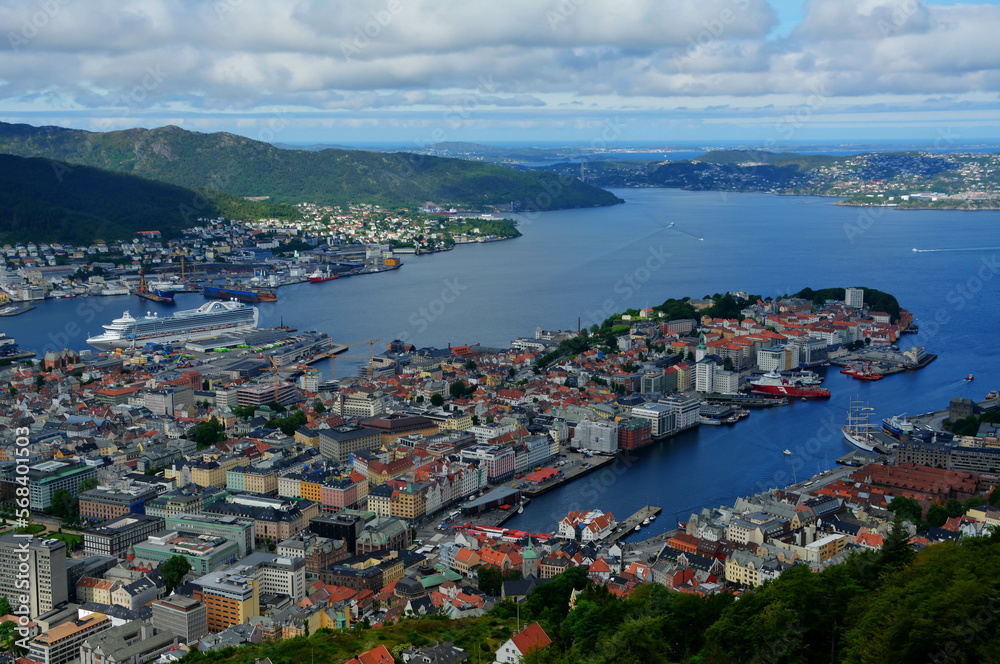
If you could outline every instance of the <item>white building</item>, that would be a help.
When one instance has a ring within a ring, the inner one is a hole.
[[[601,421],[595,422],[585,420],[576,425],[574,432],[573,443],[576,448],[612,453],[618,450],[618,424],[614,422]]]
[[[672,433],[674,429],[674,418],[670,406],[662,403],[652,403],[650,402],[633,408],[631,412],[632,416],[651,421],[651,434],[653,438],[662,437]]]
[[[863,308],[864,304],[864,290],[860,288],[846,288],[845,297],[845,303],[848,307],[855,308]]]

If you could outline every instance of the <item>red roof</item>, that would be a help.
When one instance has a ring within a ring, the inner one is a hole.
[[[344,664],[394,664],[394,660],[390,653],[384,645],[380,645],[375,648],[364,653],[359,654],[358,657],[349,660]]]
[[[547,635],[537,621],[527,627],[519,633],[513,636],[511,640],[516,648],[523,656],[534,650],[545,648],[551,643],[551,639]]]

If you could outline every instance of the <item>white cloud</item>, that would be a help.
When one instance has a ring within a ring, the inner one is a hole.
[[[0,6],[0,28],[12,49],[0,62],[0,96],[9,111],[117,111],[118,121],[146,116],[195,117],[200,113],[263,112],[276,108],[325,113],[438,112],[471,102],[484,123],[483,109],[520,114],[511,124],[524,124],[524,111],[570,118],[576,107],[595,108],[602,114],[640,110],[667,112],[683,104],[710,115],[709,105],[743,103],[762,108],[779,97],[788,108],[821,94],[828,109],[849,98],[889,104],[896,97],[951,95],[951,104],[1000,91],[1000,51],[993,42],[1000,29],[1000,7],[989,5],[935,5],[913,0],[808,0],[802,22],[792,30],[779,29],[777,14],[765,0],[551,0],[510,0],[490,3],[453,0],[374,0],[370,2],[303,2],[252,0],[123,0],[64,1],[13,0]]]

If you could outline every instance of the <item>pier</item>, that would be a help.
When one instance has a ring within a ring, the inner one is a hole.
[[[619,530],[611,535],[607,539],[607,543],[614,543],[635,532],[635,527],[641,525],[643,521],[651,517],[658,516],[662,511],[661,507],[653,506],[645,506],[622,522]]]
[[[614,461],[617,456],[609,456],[607,457],[595,457],[587,462],[590,464],[586,467],[577,467],[563,474],[563,475],[544,482],[535,487],[530,487],[521,490],[524,495],[528,497],[537,497],[579,478],[603,468]],[[512,486],[519,483],[521,481],[510,481],[505,484]]]

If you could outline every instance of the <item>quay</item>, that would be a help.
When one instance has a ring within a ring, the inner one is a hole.
[[[30,311],[36,308],[34,305],[9,305],[0,310],[0,316],[6,317],[11,316],[16,316]]]
[[[607,538],[606,542],[614,543],[635,532],[635,526],[641,526],[642,522],[651,517],[658,516],[663,510],[657,506],[645,506],[624,521],[619,529]]]
[[[585,467],[578,467],[568,472],[562,476],[546,481],[534,488],[526,488],[521,490],[524,495],[530,498],[538,497],[570,482],[584,476],[603,468],[607,465],[614,462],[617,456],[608,456],[593,460]],[[507,482],[508,486],[517,482]]]
[[[716,405],[720,405],[737,406],[745,408],[766,408],[789,404],[787,398],[772,398],[758,397],[750,395],[706,395],[704,398],[704,403]]]

